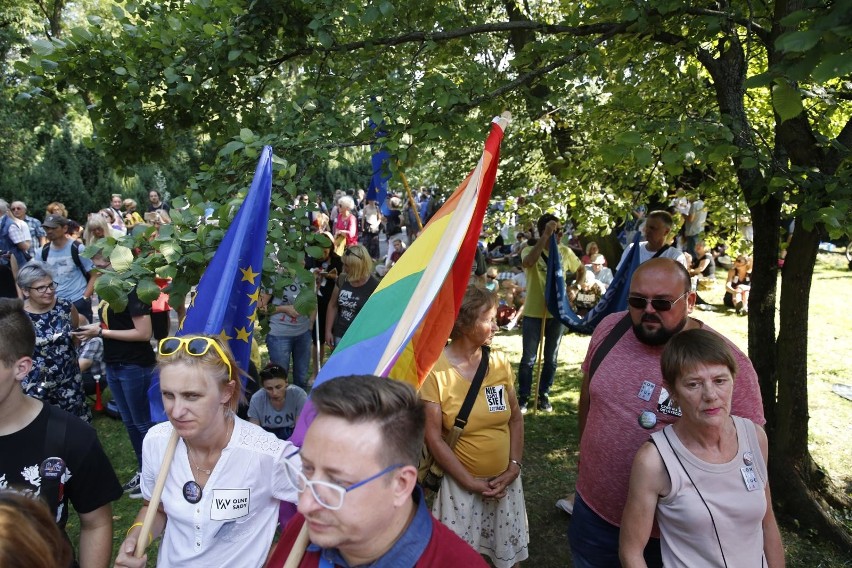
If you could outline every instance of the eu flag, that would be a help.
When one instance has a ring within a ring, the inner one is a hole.
[[[389,169],[389,161],[391,156],[389,152],[382,148],[381,144],[374,144],[373,147],[374,152],[371,158],[371,164],[372,172],[366,196],[366,200],[376,200],[383,215],[390,215],[390,210],[386,202],[388,186],[388,181],[391,177]],[[387,133],[383,130],[370,119],[369,123],[374,132],[377,140],[387,136]]]
[[[229,344],[239,367],[244,370],[248,368],[252,337],[258,318],[258,300],[261,293],[261,275],[265,251],[272,182],[272,147],[266,146],[263,150],[250,188],[245,198],[211,261],[201,278],[186,315],[177,335],[194,334],[218,335]],[[159,389],[159,379],[155,377],[149,390],[152,422],[166,421]]]

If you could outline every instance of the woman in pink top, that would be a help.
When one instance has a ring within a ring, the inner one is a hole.
[[[346,236],[346,247],[354,246],[358,244],[357,227],[357,217],[353,212],[355,208],[354,200],[348,196],[343,196],[338,201],[338,208],[339,212],[335,224],[335,236],[342,234]]]
[[[680,332],[669,341],[661,357],[663,382],[683,414],[676,422],[657,432],[638,451],[632,467],[628,497],[621,524],[619,555],[624,568],[646,567],[642,552],[652,532],[655,516],[659,525],[663,562],[666,567],[726,567],[747,566],[777,568],[785,565],[782,541],[773,511],[766,467],[768,442],[765,432],[749,420],[729,414],[737,364],[722,336],[703,328]]]

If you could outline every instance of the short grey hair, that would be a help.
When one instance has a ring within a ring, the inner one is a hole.
[[[20,288],[25,289],[31,288],[36,282],[45,278],[55,279],[53,273],[45,262],[38,260],[32,260],[19,269],[17,279],[17,283]]]
[[[338,207],[345,207],[351,211],[355,211],[355,204],[353,198],[347,195],[344,195],[338,199]]]
[[[9,203],[6,201],[2,199],[0,199],[0,215],[5,215],[8,211],[9,207]]]

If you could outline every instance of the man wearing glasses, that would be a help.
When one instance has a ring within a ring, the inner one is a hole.
[[[485,567],[485,561],[463,541],[431,516],[422,491],[417,484],[417,467],[423,442],[425,416],[422,403],[413,389],[404,383],[373,376],[349,376],[330,380],[312,391],[311,399],[317,413],[306,434],[301,452],[301,466],[287,462],[288,474],[299,491],[298,514],[288,523],[268,563],[267,567],[282,567],[290,555],[303,552],[295,544],[301,528],[306,525],[310,543],[299,566],[311,568],[321,566],[345,567],[368,565],[375,568],[437,567],[456,566]]]
[[[627,498],[630,471],[635,454],[652,433],[675,421],[682,412],[663,385],[659,357],[668,340],[683,329],[710,328],[690,316],[697,296],[691,290],[690,277],[683,265],[671,258],[650,259],[638,267],[631,280],[627,311],[610,315],[595,329],[582,368],[584,374],[579,407],[580,453],[577,490],[569,534],[575,567],[620,566],[618,555],[619,526]],[[757,376],[749,358],[726,338],[740,368],[734,383],[731,414],[745,417],[761,425],[765,424]],[[659,534],[655,534],[644,551],[648,566],[661,566]]]

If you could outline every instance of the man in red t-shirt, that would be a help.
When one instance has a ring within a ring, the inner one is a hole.
[[[287,525],[266,566],[280,568],[291,554],[304,555],[298,566],[305,568],[324,566],[350,567],[364,565],[399,568],[461,566],[478,568],[487,566],[478,553],[433,517],[426,507],[422,491],[417,484],[417,467],[423,442],[425,415],[422,402],[411,387],[398,381],[367,375],[331,379],[312,391],[311,399],[317,414],[306,433],[301,453],[301,468],[287,462],[288,474],[300,493],[297,514]],[[306,550],[299,536],[306,530],[309,543]]]
[[[595,329],[582,369],[584,374],[579,403],[580,456],[577,490],[569,532],[574,566],[619,567],[618,544],[621,518],[627,498],[630,471],[636,452],[652,433],[675,421],[682,413],[663,386],[659,357],[669,339],[681,330],[710,327],[691,317],[697,295],[691,291],[690,276],[682,264],[669,258],[655,258],[644,263],[633,273],[628,300],[628,311],[610,315]],[[731,414],[747,418],[760,425],[765,424],[757,375],[748,357],[725,338],[736,359],[739,371],[734,381]],[[645,550],[647,563],[650,567],[662,565],[658,538],[652,538]],[[618,338],[602,360],[596,361],[595,354],[612,333]],[[593,360],[598,364],[596,369],[591,369]],[[623,319],[628,327],[621,327]]]

